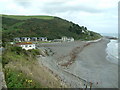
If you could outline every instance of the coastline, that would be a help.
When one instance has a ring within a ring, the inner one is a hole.
[[[40,57],[38,60],[45,66],[51,70],[59,76],[63,82],[65,82],[69,86],[75,88],[83,88],[85,87],[84,84],[87,84],[89,87],[90,83],[88,82],[92,82],[93,84],[93,89],[94,87],[103,88],[114,88],[118,86],[116,78],[118,77],[117,74],[117,65],[113,64],[106,60],[106,54],[105,50],[109,41],[110,40],[105,38],[97,42],[92,43],[83,48],[84,45],[86,45],[86,42],[84,41],[80,41],[65,43],[50,45],[51,46],[47,45],[47,46],[43,48],[48,48],[54,52],[54,55],[45,57]],[[71,57],[69,55],[72,50],[78,51],[75,58],[74,63],[73,63],[66,67],[60,65],[67,62],[69,61]],[[83,50],[79,49],[82,48]],[[95,83],[99,82],[98,83],[98,84]],[[75,49],[76,48],[78,49]],[[68,57],[65,57],[66,56]],[[116,77],[113,77],[114,76]]]
[[[106,48],[107,56],[107,60],[108,60],[113,63],[118,64],[119,64],[118,61],[118,52],[119,54],[118,47],[118,43],[119,45],[118,40],[110,40],[110,43],[107,44],[107,50]]]

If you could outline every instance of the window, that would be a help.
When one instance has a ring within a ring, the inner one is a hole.
[[[27,45],[24,46],[27,47]]]

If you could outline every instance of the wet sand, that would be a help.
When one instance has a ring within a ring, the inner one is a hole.
[[[85,87],[84,84],[88,84],[88,85],[90,84],[85,82],[93,82],[92,87],[105,88],[117,88],[118,86],[118,65],[110,62],[107,60],[106,59],[106,54],[105,50],[109,41],[110,40],[103,38],[105,39],[100,40],[100,41],[88,44],[88,42],[81,41],[71,42],[57,43],[51,44],[46,44],[40,45],[40,49],[49,49],[53,55],[51,55],[44,57],[40,57],[39,60],[43,65],[47,67],[55,73],[60,77],[62,81],[69,85],[70,87],[81,88]],[[87,44],[89,45],[86,45]]]

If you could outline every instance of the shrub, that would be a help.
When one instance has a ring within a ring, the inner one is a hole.
[[[6,83],[8,88],[40,88],[41,86],[41,85],[28,77],[23,73],[22,73],[19,71],[14,70],[6,68],[5,69],[5,77]]]
[[[2,55],[2,60],[3,68],[5,64],[7,64],[12,61],[21,60],[37,60],[35,59],[36,55],[37,55],[41,54],[39,52],[39,50],[35,49],[29,50],[25,50],[20,47],[8,45],[7,46],[3,52]]]

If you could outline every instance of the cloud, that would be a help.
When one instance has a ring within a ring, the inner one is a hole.
[[[100,13],[101,11],[101,10],[89,7],[86,7],[82,5],[78,6],[79,5],[73,6],[68,6],[64,4],[60,3],[62,4],[52,4],[46,5],[48,6],[44,8],[44,7],[40,9],[44,12],[47,13],[55,14],[53,13],[59,13],[64,12],[62,13],[67,12],[72,12],[70,13],[75,12],[83,12],[96,13]]]
[[[31,6],[31,2],[27,1],[21,1],[17,0],[19,1],[15,0],[16,4],[21,6],[25,8],[27,8]]]
[[[0,0],[0,13],[3,14],[9,14],[26,15],[48,15],[57,16],[68,20],[76,23],[80,25],[83,25],[88,27],[88,29],[99,32],[117,32],[118,23],[117,25],[118,19],[118,0]]]

